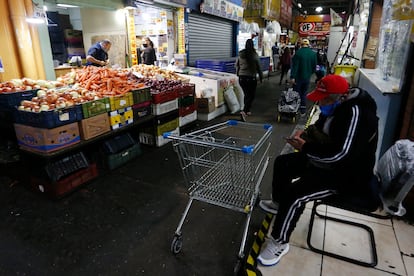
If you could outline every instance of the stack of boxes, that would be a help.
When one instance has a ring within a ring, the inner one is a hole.
[[[195,85],[193,84],[187,84],[180,89],[178,93],[178,97],[179,119],[179,126],[181,127],[186,125],[197,120],[197,113],[195,99]]]

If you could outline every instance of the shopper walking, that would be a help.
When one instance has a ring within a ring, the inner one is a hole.
[[[280,57],[281,71],[280,80],[279,85],[281,85],[284,77],[288,72],[291,66],[291,63],[292,57],[290,49],[285,45],[282,49],[282,53]],[[290,76],[287,76],[286,81],[287,82],[289,77]]]
[[[86,66],[98,66],[100,67],[105,66],[109,64],[108,53],[110,49],[112,44],[110,40],[106,39],[102,40],[102,41],[98,42],[90,47],[87,54],[86,58],[87,64],[86,62]]]
[[[273,66],[273,71],[275,71],[279,69],[280,50],[277,44],[277,42],[275,42],[271,49],[272,49]]]
[[[142,63],[148,65],[154,65],[154,62],[157,60],[153,42],[151,40],[149,37],[145,37],[142,44],[144,48],[141,55],[142,59]]]
[[[301,97],[301,102],[300,111],[301,115],[306,115],[306,97],[307,91],[309,87],[311,76],[316,72],[317,58],[316,54],[309,46],[309,39],[302,39],[301,44],[301,48],[297,50],[292,59],[292,63],[291,74],[290,78],[293,85],[293,89],[299,93]]]
[[[253,41],[252,39],[248,39],[245,44],[245,49],[241,50],[235,64],[236,68],[236,73],[239,78],[239,83],[243,90],[244,94],[244,109],[240,113],[242,120],[246,122],[246,116],[251,115],[251,108],[255,97],[257,85],[257,75],[259,78],[260,82],[262,82],[263,74],[261,69],[259,57],[254,47]]]

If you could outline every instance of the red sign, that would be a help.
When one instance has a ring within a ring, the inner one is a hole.
[[[304,22],[299,24],[299,35],[302,36],[324,36],[328,34],[329,34],[329,23],[323,22]]]

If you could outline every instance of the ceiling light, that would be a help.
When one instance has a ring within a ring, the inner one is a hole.
[[[27,19],[26,17],[26,22],[33,24],[41,24],[46,23],[44,18],[38,17],[28,17]]]
[[[57,4],[58,7],[69,8],[78,8],[79,6],[67,4]]]
[[[302,4],[301,3],[297,3],[297,6],[300,8],[302,8]]]
[[[316,7],[315,10],[316,12],[320,13],[323,9],[323,8],[319,6],[320,7]]]

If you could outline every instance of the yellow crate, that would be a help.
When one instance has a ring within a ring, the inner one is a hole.
[[[167,132],[175,129],[179,127],[179,119],[178,117],[174,119],[156,127],[156,135],[158,136],[162,136],[164,132]]]
[[[120,109],[132,106],[134,102],[133,101],[133,94],[130,92],[128,92],[123,95],[113,96],[109,97],[110,105],[110,109],[111,111],[115,111]]]
[[[133,111],[131,107],[126,107],[126,108],[113,111],[109,112],[110,121],[111,129],[114,130],[129,124],[133,123]]]

